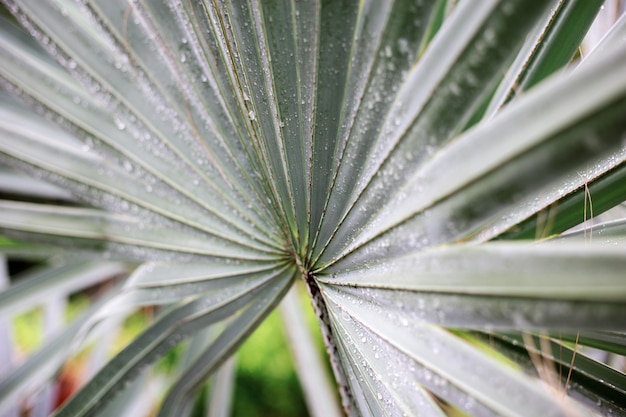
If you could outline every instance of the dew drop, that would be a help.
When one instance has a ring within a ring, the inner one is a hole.
[[[400,38],[398,41],[398,49],[399,49],[401,53],[406,54],[410,53],[410,48],[408,40],[404,38]]]
[[[117,118],[114,119],[114,120],[116,127],[120,130],[124,130],[126,127],[125,123],[121,120]]]
[[[351,318],[349,314],[344,310],[343,309],[341,313],[342,315],[342,319],[345,321],[351,321]]]

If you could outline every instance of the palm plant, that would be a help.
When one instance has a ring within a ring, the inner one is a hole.
[[[10,416],[22,401],[29,401],[35,413],[48,414],[51,380],[69,354],[94,339],[103,342],[121,319],[141,306],[159,306],[157,320],[104,365],[55,415],[68,416],[135,414],[145,400],[146,368],[184,340],[184,357],[159,409],[159,416],[188,415],[198,390],[217,369],[210,412],[227,414],[224,390],[232,376],[231,354],[298,281],[305,284],[319,321],[346,415],[441,415],[516,416],[626,415],[626,379],[623,373],[583,353],[583,345],[621,356],[626,352],[625,222],[621,220],[590,226],[584,221],[625,201],[626,22],[622,18],[591,55],[571,60],[603,2],[597,0],[407,1],[250,1],[2,0],[25,30],[5,19],[0,25],[0,79],[7,93],[0,94],[0,131],[2,252],[9,259],[45,260],[43,266],[7,287],[0,296],[3,319],[43,302],[52,317],[70,293],[121,276],[84,314],[63,329],[57,317],[42,348],[14,369],[0,368],[1,411]],[[320,365],[308,361],[299,373],[317,416],[337,413],[319,378]],[[291,292],[286,301],[294,332],[303,330]],[[311,349],[305,333],[294,338],[297,356]],[[563,233],[581,223],[581,230]]]

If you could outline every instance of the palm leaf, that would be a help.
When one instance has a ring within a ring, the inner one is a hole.
[[[576,64],[570,61],[601,5],[601,1],[421,1],[301,2],[285,1],[199,2],[2,0],[26,31],[4,18],[0,23],[0,96],[0,225],[2,254],[45,263],[0,294],[0,310],[7,321],[20,309],[34,308],[40,295],[51,291],[59,297],[117,275],[124,281],[0,383],[0,405],[7,411],[50,378],[70,353],[101,334],[106,324],[145,306],[157,306],[158,319],[117,354],[55,415],[66,416],[132,412],[133,395],[114,396],[121,391],[138,392],[150,377],[142,371],[182,341],[191,338],[187,358],[171,381],[159,415],[186,415],[202,386],[285,295],[297,275],[305,282],[316,312],[347,415],[451,415],[459,410],[471,415],[550,416],[624,413],[624,374],[577,351],[582,344],[623,355],[625,306],[623,220],[556,236],[625,201],[626,61],[623,18],[592,55]],[[311,404],[327,397],[323,373],[301,370]],[[226,413],[230,393],[220,394],[214,383],[212,413]],[[300,335],[294,345],[295,357],[311,357],[309,340]],[[542,371],[547,362],[565,370],[555,379]],[[222,379],[232,381],[232,365],[226,365]],[[294,300],[283,308],[296,319]],[[302,324],[287,324],[295,335]],[[543,238],[538,244],[520,239]]]

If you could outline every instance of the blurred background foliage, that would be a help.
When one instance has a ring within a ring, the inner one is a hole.
[[[293,416],[304,416],[308,415],[297,374],[285,338],[279,313],[277,309],[271,314],[242,346],[237,356],[237,371],[232,415],[236,417]]]

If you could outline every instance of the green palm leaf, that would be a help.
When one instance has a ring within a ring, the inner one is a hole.
[[[234,366],[227,359],[279,302],[298,277],[305,283],[320,324],[346,415],[411,415],[544,416],[626,414],[625,374],[581,352],[587,345],[616,355],[625,353],[624,221],[582,226],[578,232],[562,233],[626,200],[624,138],[626,134],[626,21],[622,18],[593,54],[579,62],[572,60],[602,1],[554,0],[534,3],[522,0],[452,1],[195,1],[163,2],[112,0],[2,0],[23,28],[4,18],[0,25],[0,146],[0,250],[10,258],[45,263],[0,293],[2,318],[39,306],[43,294],[64,299],[89,285],[123,281],[5,377],[0,375],[0,409],[9,412],[50,380],[66,358],[138,308],[155,307],[157,319],[99,370],[55,416],[127,414],[152,375],[143,371],[181,342],[186,355],[164,393],[159,416],[192,415],[192,405],[201,403],[205,382],[225,363],[211,387],[211,414],[228,413]],[[283,308],[297,360],[313,415],[339,414],[320,369],[309,372],[302,363],[321,368],[314,358],[293,298]]]

